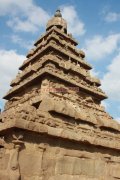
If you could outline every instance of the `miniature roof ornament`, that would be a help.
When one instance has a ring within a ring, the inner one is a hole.
[[[57,9],[55,13],[53,18],[48,21],[46,28],[47,31],[53,27],[54,26],[55,26],[59,29],[63,30],[65,34],[66,32],[67,34],[67,24],[66,20],[63,19],[62,16],[60,9]]]
[[[54,15],[54,17],[62,17],[62,15],[60,9],[57,9]]]

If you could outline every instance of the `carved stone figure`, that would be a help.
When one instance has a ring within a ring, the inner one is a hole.
[[[21,146],[22,143],[24,143],[20,140],[24,137],[22,136],[16,137],[14,134],[13,137],[15,140],[11,141],[14,143],[14,148],[11,156],[10,169],[9,174],[10,180],[20,180],[20,174],[19,159],[19,153]]]

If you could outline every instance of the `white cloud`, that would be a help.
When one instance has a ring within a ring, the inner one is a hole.
[[[119,124],[120,122],[120,117],[116,117],[115,119]]]
[[[3,108],[1,104],[0,105],[0,113]]]
[[[31,23],[28,19],[24,21],[17,17],[12,18],[14,19],[8,21],[7,24],[8,26],[12,28],[16,31],[32,32],[36,32],[38,30],[38,26],[33,23]]]
[[[12,35],[10,38],[13,43],[19,45],[21,47],[29,50],[30,49],[33,47],[33,41],[27,40],[26,41],[19,36],[17,35]]]
[[[85,33],[85,29],[84,25],[85,26],[84,24],[80,19],[76,11],[74,6],[63,6],[61,7],[62,11],[63,17],[66,21],[67,19],[68,25],[68,31],[76,36],[83,35]]]
[[[0,50],[0,78],[1,76],[0,81],[0,99],[2,103],[2,98],[10,88],[9,85],[12,79],[14,79],[18,71],[18,67],[22,64],[23,60],[25,60],[25,56],[18,54],[13,50],[8,50],[10,51],[4,50]]]
[[[111,64],[109,65],[107,69],[108,69],[107,73],[104,76],[102,80],[102,86],[104,90],[107,94],[111,100],[118,101],[120,102],[120,52],[113,60]]]
[[[97,71],[93,68],[90,72],[91,76],[96,77],[98,77],[100,73],[101,72]]]
[[[111,54],[115,52],[118,46],[119,41],[120,43],[120,34],[112,34],[106,37],[104,37],[100,35],[95,36],[92,38],[85,41],[85,46],[84,50],[86,53],[87,57],[91,60],[99,60],[105,57],[106,56]]]
[[[40,27],[44,27],[47,21],[50,17],[48,13],[39,6],[36,5],[33,0],[4,0],[0,0],[0,16],[10,15],[10,18],[7,23],[7,25],[16,31],[34,32],[36,32]]]
[[[48,12],[47,12],[39,6],[36,5],[33,0],[0,0],[0,16],[10,15],[9,16],[9,20],[7,21],[7,25],[13,29],[15,31],[33,32],[33,33],[39,30],[40,27],[45,27],[46,24],[48,20],[51,17]],[[77,36],[79,35],[83,35],[85,33],[85,29],[84,24],[80,19],[76,11],[74,6],[62,6],[62,11],[63,17],[67,20],[69,32],[70,32]]]
[[[101,105],[105,107],[106,111],[110,106],[110,104],[108,102],[104,101],[103,102],[102,100]]]
[[[109,12],[105,14],[104,19],[106,22],[115,22],[119,20],[120,20],[120,13],[113,12]]]

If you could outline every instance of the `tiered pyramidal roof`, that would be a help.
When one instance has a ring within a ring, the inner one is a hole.
[[[119,126],[105,111],[103,106],[101,106],[101,101],[107,98],[106,94],[100,89],[100,80],[94,77],[91,77],[90,72],[92,68],[85,60],[85,53],[81,50],[76,48],[77,42],[72,36],[71,34],[67,34],[67,23],[62,17],[60,10],[57,10],[53,18],[48,21],[45,34],[40,37],[34,45],[36,46],[28,52],[27,58],[19,69],[22,70],[10,84],[12,88],[9,91],[3,98],[9,101],[5,104],[5,109],[3,113],[9,116],[13,116],[12,110],[16,113],[22,108],[25,112],[26,108],[36,108],[36,111],[42,111],[50,113],[52,112],[59,113],[55,116],[49,115],[51,118],[55,118],[61,114],[69,117],[66,119],[72,118],[75,123],[82,121],[86,122],[98,127],[102,127],[106,128],[110,127],[112,129],[119,130]],[[35,122],[34,115],[33,117],[32,117]]]
[[[59,137],[73,139],[76,141],[85,141],[91,144],[113,148],[120,150],[120,133],[120,125],[112,119],[112,118],[105,110],[101,103],[101,101],[107,98],[106,94],[101,90],[100,85],[101,85],[100,80],[90,75],[91,65],[88,64],[85,59],[85,53],[81,50],[76,48],[78,42],[71,36],[73,35],[67,33],[67,22],[62,17],[60,10],[57,10],[53,18],[48,21],[46,28],[46,32],[35,42],[35,46],[28,54],[26,59],[19,69],[21,70],[16,77],[10,84],[12,88],[9,91],[3,98],[7,100],[4,111],[1,115],[0,132],[1,134],[5,132],[9,129],[15,127],[38,132],[50,134],[50,135]],[[61,134],[57,129],[57,128],[62,130]],[[70,135],[69,132],[71,132],[75,135]],[[116,135],[117,141],[114,140]],[[91,131],[87,133],[90,129]]]

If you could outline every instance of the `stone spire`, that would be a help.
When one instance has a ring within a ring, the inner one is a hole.
[[[35,42],[34,47],[27,55],[26,59],[19,69],[21,70],[16,77],[11,83],[11,88],[4,97],[7,100],[4,111],[0,115],[0,180],[10,179],[11,180],[27,179],[31,180],[35,179],[50,180],[77,180],[81,179],[88,180],[109,180],[120,179],[120,126],[105,110],[103,106],[101,106],[101,101],[107,98],[105,94],[100,87],[101,83],[97,78],[91,76],[90,71],[92,68],[86,61],[84,52],[76,47],[78,43],[76,41],[70,34],[67,34],[67,23],[62,17],[60,10],[57,10],[54,16],[47,22],[47,31]]]
[[[53,27],[54,26],[58,27],[58,28],[63,30],[64,33],[67,33],[67,24],[66,20],[63,19],[62,16],[60,9],[56,10],[56,11],[53,18],[48,21],[46,29],[47,31]]]

